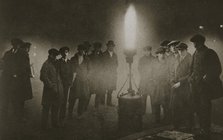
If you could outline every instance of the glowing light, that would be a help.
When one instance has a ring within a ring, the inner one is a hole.
[[[125,41],[126,49],[127,49],[131,50],[135,48],[136,36],[136,30],[137,30],[136,26],[137,24],[136,13],[135,9],[133,5],[130,5],[126,13],[125,18],[125,25],[124,23],[125,31]]]
[[[199,26],[199,29],[202,29],[200,30],[204,29],[204,26]]]
[[[220,28],[223,28],[223,25],[220,25]]]

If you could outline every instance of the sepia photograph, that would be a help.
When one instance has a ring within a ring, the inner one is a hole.
[[[0,140],[223,140],[223,74],[222,70],[223,62],[223,0],[217,0],[0,0]]]

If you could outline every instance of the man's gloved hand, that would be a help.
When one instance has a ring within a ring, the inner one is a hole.
[[[180,87],[181,83],[179,82],[175,83],[172,87],[173,88],[175,88],[175,89]]]

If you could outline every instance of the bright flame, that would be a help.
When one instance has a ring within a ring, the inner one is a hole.
[[[136,36],[136,23],[137,25],[136,13],[135,9],[133,5],[129,5],[131,6],[129,7],[125,16],[125,26],[124,24],[125,28],[125,44],[127,49],[133,49],[135,48]]]

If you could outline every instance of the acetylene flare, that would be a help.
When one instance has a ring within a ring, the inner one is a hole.
[[[130,49],[130,50],[135,48],[136,36],[136,32],[137,28],[136,27],[137,23],[136,14],[135,7],[132,5],[131,4],[127,10],[125,17],[125,22],[124,26],[125,30],[125,41],[126,49]]]

